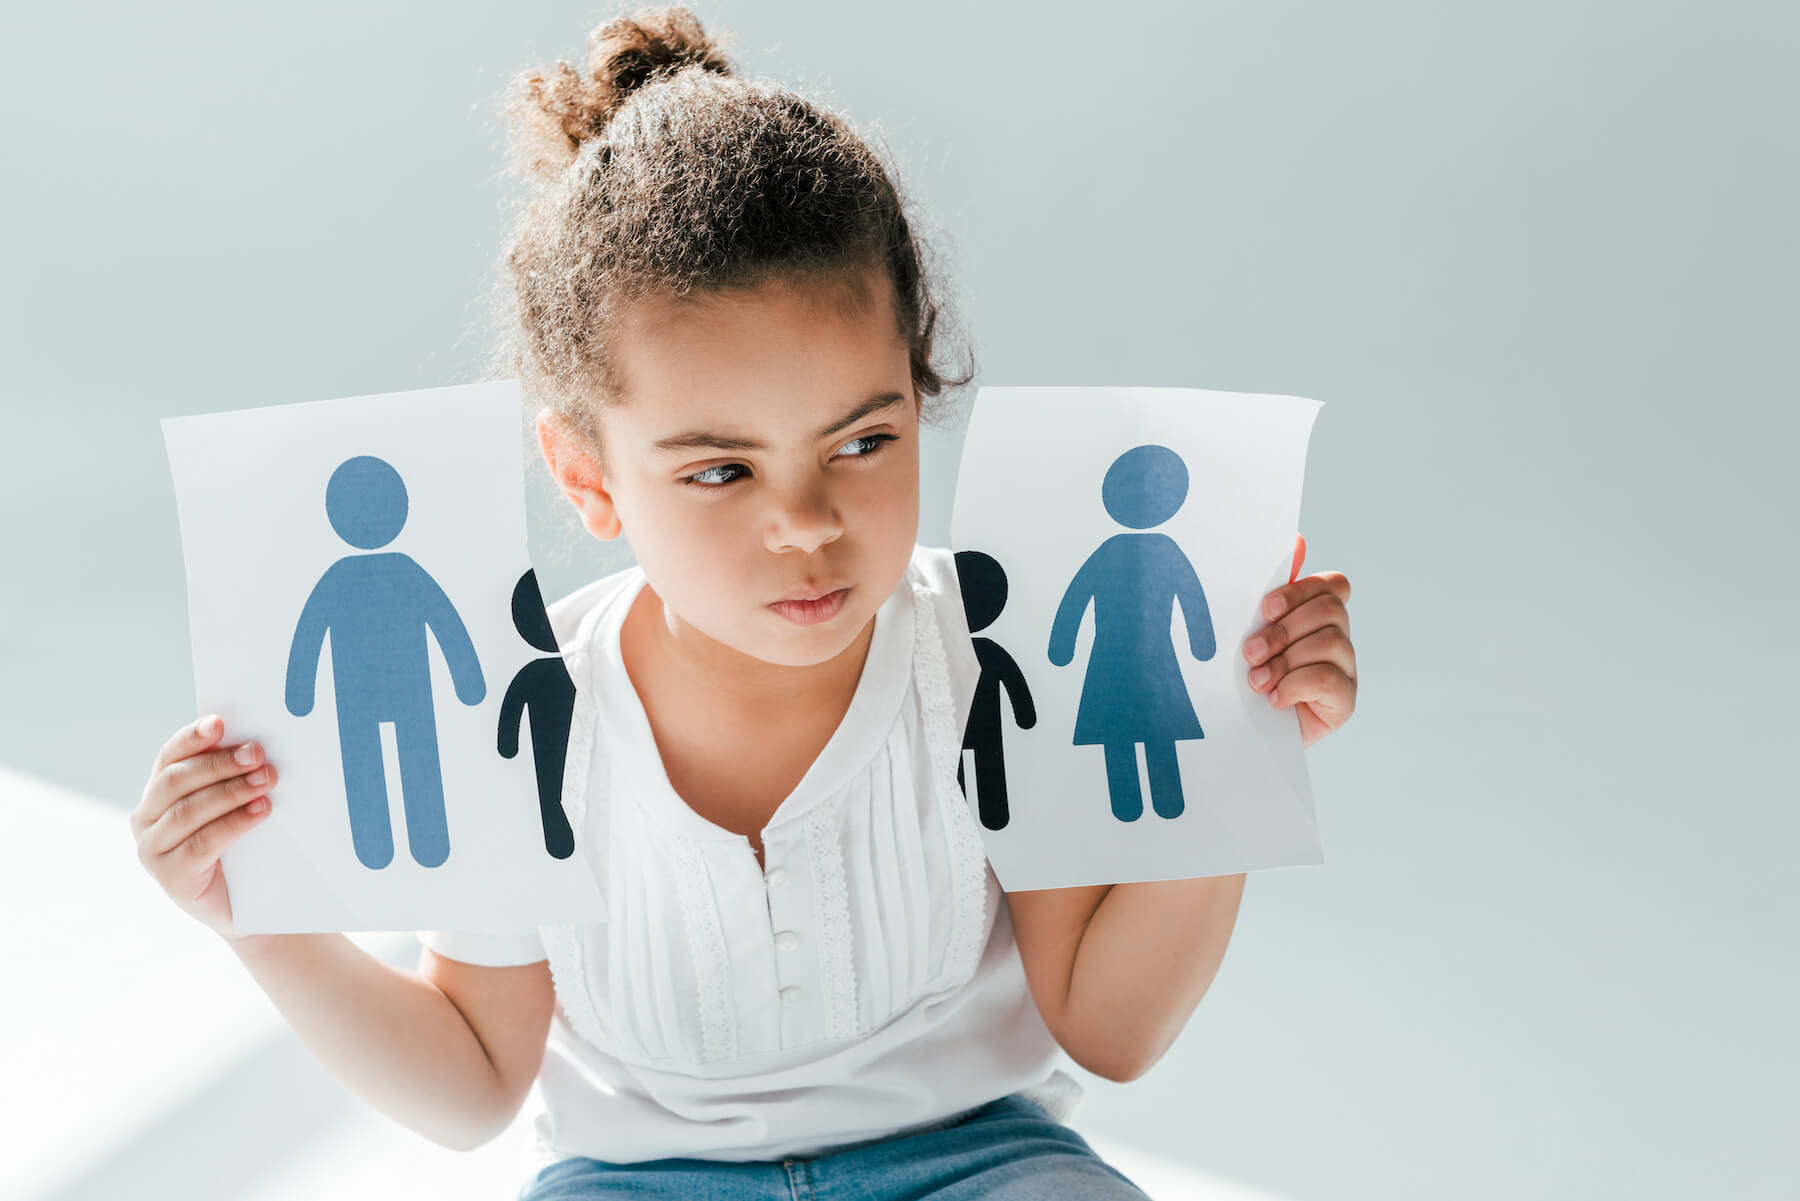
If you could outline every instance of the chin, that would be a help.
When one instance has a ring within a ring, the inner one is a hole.
[[[858,625],[855,629],[828,635],[816,630],[797,631],[797,636],[789,639],[783,645],[767,645],[755,656],[773,664],[790,667],[811,667],[830,661],[843,653],[852,643],[862,627]]]
[[[829,661],[844,653],[856,639],[874,616],[873,612],[858,614],[846,610],[827,623],[809,627],[789,626],[784,636],[762,637],[757,650],[745,652],[772,664],[793,667],[810,667]],[[774,623],[787,624],[779,614],[770,614]]]

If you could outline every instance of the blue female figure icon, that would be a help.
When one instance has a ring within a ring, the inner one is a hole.
[[[1206,662],[1216,653],[1215,638],[1204,593],[1191,563],[1173,539],[1162,533],[1120,533],[1109,538],[1083,563],[1063,596],[1053,621],[1048,654],[1053,665],[1064,666],[1073,660],[1077,632],[1091,600],[1096,626],[1072,740],[1075,745],[1103,745],[1112,812],[1121,821],[1136,821],[1144,811],[1138,777],[1136,745],[1143,742],[1154,810],[1165,819],[1179,816],[1185,807],[1174,743],[1204,736],[1189,697],[1171,637],[1172,606],[1179,601],[1193,657]],[[1141,531],[1162,523],[1178,512],[1187,495],[1188,473],[1182,459],[1166,446],[1143,445],[1123,453],[1110,465],[1102,484],[1103,507],[1118,523]]]
[[[295,630],[286,673],[286,705],[296,717],[310,713],[323,641],[329,631],[343,775],[355,854],[366,867],[380,870],[392,861],[394,850],[379,729],[383,721],[394,724],[408,839],[415,862],[433,868],[447,861],[449,848],[430,675],[428,632],[437,638],[460,701],[471,706],[484,699],[486,688],[472,642],[453,605],[432,577],[407,554],[392,552],[343,556],[326,570],[306,601]],[[383,459],[359,455],[340,464],[326,488],[326,511],[332,527],[345,542],[367,551],[384,546],[398,535],[408,515],[407,493],[399,473]]]

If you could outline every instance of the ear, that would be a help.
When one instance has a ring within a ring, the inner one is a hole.
[[[574,506],[584,525],[595,537],[605,540],[617,538],[623,529],[612,498],[606,487],[601,467],[584,442],[561,415],[547,407],[540,410],[536,420],[536,429],[542,454],[552,477]]]

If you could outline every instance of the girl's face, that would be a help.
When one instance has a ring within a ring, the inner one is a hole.
[[[866,276],[863,305],[845,305],[847,287],[802,289],[783,284],[694,304],[661,303],[639,307],[616,342],[627,398],[602,412],[606,469],[539,422],[546,458],[592,533],[606,539],[625,533],[676,638],[716,644],[773,665],[806,666],[830,660],[849,648],[903,577],[918,533],[918,410],[906,345],[896,333],[889,285],[879,272]],[[780,605],[786,599],[831,594],[823,605]],[[706,644],[703,653],[717,660],[721,647]]]

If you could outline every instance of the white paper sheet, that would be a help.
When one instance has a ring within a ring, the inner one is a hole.
[[[228,743],[258,739],[279,771],[272,814],[222,854],[236,929],[246,933],[450,929],[503,933],[552,923],[600,920],[605,904],[555,790],[547,810],[539,798],[539,758],[556,753],[559,656],[529,643],[514,620],[514,592],[529,571],[517,385],[507,381],[165,419],[163,429],[178,501],[187,578],[198,710],[223,715]],[[512,758],[500,754],[510,728],[518,744]],[[553,733],[534,747],[533,727]]]
[[[982,387],[972,410],[952,517],[952,544],[984,676],[1009,682],[979,688],[963,754],[965,788],[998,879],[1009,890],[1196,877],[1324,861],[1294,708],[1276,709],[1248,684],[1243,642],[1266,623],[1259,608],[1264,594],[1289,581],[1308,443],[1319,402],[1301,398],[1178,388]],[[1136,780],[1137,810],[1130,803],[1126,755]],[[979,788],[984,771],[991,783],[985,815]],[[1003,575],[1004,606],[981,628],[996,603]],[[1095,654],[1098,622],[1107,630]]]

